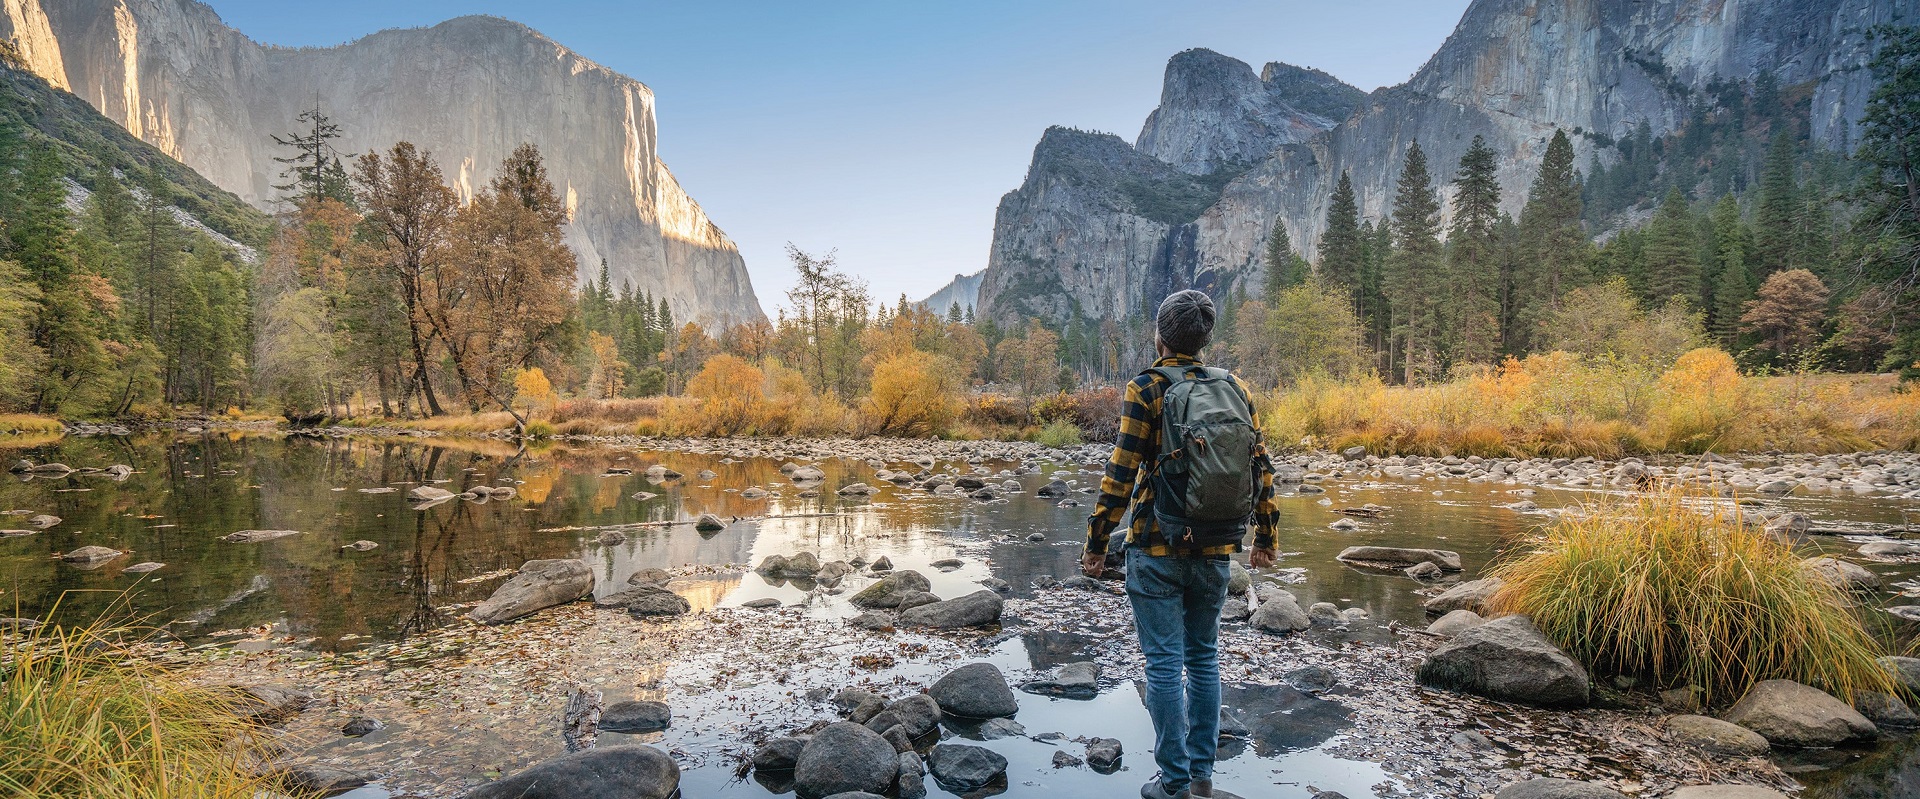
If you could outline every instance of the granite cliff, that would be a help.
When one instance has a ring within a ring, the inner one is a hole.
[[[221,22],[213,10],[193,0],[0,0],[0,36],[11,40],[28,69],[82,98],[129,131],[256,206],[268,207],[281,169],[271,135],[292,129],[294,116],[317,101],[347,132],[337,144],[343,152],[366,152],[406,139],[433,153],[458,191],[469,195],[513,148],[524,141],[538,145],[572,215],[566,240],[580,255],[582,275],[596,274],[604,257],[613,277],[666,298],[677,316],[713,326],[764,318],[737,247],[679,185],[658,155],[653,93],[646,85],[594,63],[520,24],[489,17],[462,17],[425,29],[383,31],[338,47],[293,49],[259,45]]]
[[[1574,131],[1579,163],[1613,157],[1605,143],[1646,122],[1657,136],[1677,129],[1690,113],[1692,94],[1716,79],[1751,81],[1763,71],[1810,97],[1812,138],[1832,150],[1851,149],[1873,80],[1864,67],[1873,52],[1867,32],[1875,24],[1920,18],[1920,0],[1474,0],[1445,44],[1407,83],[1373,92],[1341,112],[1343,93],[1321,73],[1272,64],[1256,82],[1244,64],[1202,50],[1183,53],[1170,60],[1162,98],[1134,148],[1139,172],[1109,177],[1118,185],[1173,170],[1197,174],[1220,189],[1195,216],[1154,227],[1129,210],[1061,192],[1045,158],[1054,130],[1043,137],[1024,185],[1002,198],[980,308],[1004,322],[1034,314],[1062,323],[1076,310],[1089,317],[1127,314],[1169,287],[1226,288],[1258,279],[1263,246],[1277,220],[1309,257],[1323,225],[1327,199],[1341,171],[1351,172],[1363,216],[1384,215],[1404,150],[1417,139],[1445,178],[1475,135],[1483,135],[1499,155],[1505,210],[1517,212],[1553,130]],[[1315,96],[1337,101],[1314,106]]]

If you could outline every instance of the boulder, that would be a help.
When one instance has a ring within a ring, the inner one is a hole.
[[[890,560],[887,556],[883,555],[874,560],[872,564],[868,567],[870,571],[877,573],[888,572],[892,570],[893,566]]]
[[[904,625],[948,629],[988,625],[998,623],[1004,607],[1004,599],[998,594],[990,590],[982,590],[956,598],[911,608],[901,613],[899,622]]]
[[[1829,557],[1814,557],[1803,562],[1804,567],[1814,576],[1838,588],[1848,591],[1872,591],[1880,586],[1879,576],[1861,566],[1850,562]]]
[[[1920,726],[1920,718],[1908,704],[1897,697],[1877,691],[1861,691],[1854,698],[1854,708],[1878,727],[1901,728],[1905,729]]]
[[[1123,748],[1120,740],[1108,738],[1095,738],[1087,743],[1086,763],[1090,768],[1102,773],[1111,773],[1118,768],[1123,754]]]
[[[1487,602],[1503,587],[1503,581],[1498,578],[1484,578],[1459,584],[1426,601],[1423,606],[1428,613],[1443,614],[1462,609],[1471,610],[1482,615],[1487,614]]]
[[[1878,730],[1873,723],[1842,701],[1817,689],[1793,681],[1777,679],[1758,682],[1723,715],[1723,719],[1759,733],[1773,745],[1795,747],[1825,747],[1849,741],[1874,737]]]
[[[1229,572],[1228,593],[1232,596],[1243,596],[1252,588],[1252,573],[1237,561],[1229,561]]]
[[[755,573],[765,576],[774,577],[783,575],[787,569],[788,560],[786,556],[776,554],[765,557],[758,566],[754,569]]]
[[[666,799],[677,794],[680,777],[678,765],[665,753],[650,746],[625,745],[598,747],[554,758],[507,777],[478,787],[467,793],[465,799]]]
[[[341,729],[342,735],[348,737],[363,737],[386,727],[385,723],[373,718],[363,717],[358,717],[348,721]]]
[[[943,676],[930,687],[928,694],[944,713],[967,718],[986,719],[1011,716],[1018,712],[1019,705],[1002,672],[993,664],[981,662],[963,666]]]
[[[585,562],[575,559],[528,560],[517,574],[499,587],[492,595],[469,613],[469,618],[484,624],[497,624],[525,616],[537,611],[574,601],[592,592],[594,585],[593,571]]]
[[[919,738],[933,731],[939,724],[942,717],[942,709],[929,694],[914,694],[890,704],[864,723],[871,731],[882,732],[895,725],[901,726],[910,738]]]
[[[44,530],[57,525],[62,521],[61,517],[54,516],[47,514],[38,514],[30,517],[26,520],[26,524],[30,527]]]
[[[1627,799],[1624,794],[1599,784],[1558,778],[1536,778],[1506,785],[1494,795],[1494,799]]]
[[[1090,699],[1098,695],[1099,687],[1099,666],[1092,661],[1079,661],[1065,664],[1059,667],[1051,677],[1026,683],[1020,687],[1022,691],[1039,695],[1081,699]]]
[[[1316,602],[1307,609],[1308,618],[1313,624],[1323,626],[1336,626],[1345,624],[1347,620],[1338,607],[1332,603],[1324,602]]]
[[[1006,758],[991,750],[975,745],[942,743],[933,747],[926,760],[930,771],[943,788],[956,793],[967,793],[984,787],[1005,774],[1008,764]]]
[[[1063,481],[1055,479],[1036,491],[1036,496],[1044,498],[1063,498],[1070,495],[1071,487]]]
[[[903,612],[913,608],[936,603],[941,601],[938,596],[929,592],[911,592],[902,597],[896,607],[897,611]]]
[[[632,616],[637,618],[684,615],[692,611],[690,602],[685,598],[665,588],[642,586],[626,590],[614,596],[622,598],[618,605],[624,608]]]
[[[836,584],[845,577],[853,574],[855,570],[853,566],[844,561],[836,560],[820,564],[814,575],[816,581],[829,584]]]
[[[931,584],[923,575],[913,570],[892,571],[873,584],[852,596],[848,601],[853,605],[865,608],[896,608],[903,597],[913,593],[930,591]]]
[[[407,492],[408,499],[416,501],[425,502],[443,501],[456,496],[453,492],[435,486],[423,485],[414,487]]]
[[[1790,799],[1784,794],[1771,788],[1757,785],[1736,784],[1731,785],[1689,786],[1679,788],[1669,795],[1669,799]]]
[[[1471,610],[1462,609],[1449,612],[1428,626],[1427,631],[1438,635],[1451,636],[1480,625],[1486,621],[1481,615]]]
[[[702,513],[695,519],[694,526],[696,530],[709,532],[723,530],[726,526],[726,522],[713,513]]]
[[[1307,630],[1312,627],[1312,622],[1305,611],[1299,607],[1297,600],[1291,593],[1279,590],[1262,594],[1260,604],[1248,619],[1249,626],[1266,633],[1282,634]]]
[[[811,577],[816,575],[821,567],[818,557],[810,552],[800,552],[787,558],[785,567],[782,573],[787,576]]]
[[[223,541],[231,543],[252,543],[272,540],[299,535],[301,531],[291,530],[241,530],[222,537]]]
[[[1712,755],[1739,757],[1764,756],[1769,750],[1770,746],[1765,738],[1746,728],[1721,720],[1699,715],[1677,715],[1667,719],[1665,724],[1668,737],[1675,743],[1695,748]]]
[[[896,789],[898,799],[923,799],[928,795],[925,784],[926,766],[918,752],[900,752]]]
[[[663,702],[642,700],[632,700],[614,703],[602,710],[598,728],[603,731],[621,733],[646,733],[667,729],[671,723],[671,708]]]
[[[1877,662],[1893,676],[1903,690],[1911,695],[1920,696],[1920,658],[1896,656],[1880,657]]]
[[[876,493],[876,489],[867,484],[857,482],[839,488],[835,493],[841,496],[867,496]]]
[[[749,487],[741,491],[740,495],[742,499],[753,500],[763,499],[769,497],[769,492],[762,488],[756,486],[754,487]]]
[[[378,773],[353,771],[317,763],[302,763],[271,768],[271,775],[276,782],[289,791],[300,795],[329,796],[366,785],[380,778]]]
[[[632,586],[665,587],[674,577],[663,569],[649,567],[638,570],[628,577],[626,583]]]
[[[1356,546],[1347,548],[1337,555],[1336,559],[1344,563],[1369,565],[1378,564],[1400,567],[1405,567],[1424,562],[1429,562],[1446,571],[1459,571],[1463,568],[1460,557],[1456,552],[1440,550],[1374,546]]]
[[[1425,684],[1499,699],[1552,707],[1584,707],[1589,701],[1590,679],[1584,668],[1547,639],[1525,615],[1501,617],[1458,633],[1434,651],[1419,667],[1418,678]]]
[[[72,564],[88,565],[104,563],[119,558],[126,554],[122,551],[100,546],[84,546],[64,553],[60,558],[65,562]]]
[[[752,759],[753,768],[758,771],[791,771],[796,767],[799,756],[806,742],[798,738],[784,737],[772,740],[759,748],[755,753]]]
[[[230,686],[233,696],[231,708],[237,717],[249,723],[263,725],[277,724],[290,718],[305,709],[312,701],[313,697],[309,693],[281,685],[266,684]]]
[[[1440,567],[1429,561],[1423,561],[1403,570],[1404,574],[1412,579],[1424,581],[1438,580],[1443,576],[1444,572]]]
[[[802,748],[794,769],[795,789],[800,799],[818,799],[850,791],[885,793],[892,787],[898,768],[898,755],[893,746],[879,734],[861,725],[849,722],[838,722],[821,729]]]
[[[792,482],[799,483],[819,482],[825,479],[825,472],[817,467],[808,466],[804,467],[798,467],[788,474]]]

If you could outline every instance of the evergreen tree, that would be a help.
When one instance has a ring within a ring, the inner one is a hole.
[[[1454,216],[1448,239],[1448,279],[1445,288],[1451,300],[1445,310],[1450,360],[1455,363],[1492,363],[1500,349],[1500,262],[1496,228],[1499,222],[1500,189],[1496,175],[1496,155],[1480,136],[1476,136],[1460,161],[1454,196]]]
[[[1887,325],[1894,331],[1894,346],[1887,352],[1886,367],[1900,370],[1902,380],[1920,379],[1920,327],[1911,322],[1917,298],[1914,286],[1920,283],[1920,27],[1882,27],[1873,30],[1880,46],[1869,67],[1880,83],[1871,96],[1862,119],[1862,135],[1859,157],[1871,170],[1862,192],[1863,206],[1853,225],[1857,235],[1869,244],[1865,249],[1866,277],[1884,292],[1896,323]]]
[[[1755,222],[1755,248],[1752,254],[1755,276],[1763,280],[1775,272],[1794,268],[1796,249],[1795,220],[1799,207],[1794,146],[1791,136],[1783,129],[1774,135],[1767,154],[1759,191]]]
[[[951,303],[947,313],[946,320],[950,323],[955,324],[962,323],[964,319],[964,315],[961,306],[956,299]]]
[[[295,117],[300,130],[283,135],[272,135],[274,144],[292,151],[290,155],[273,157],[276,162],[288,165],[281,175],[287,182],[273,186],[296,202],[311,203],[330,198],[349,204],[353,202],[351,187],[339,155],[331,143],[345,134],[343,129],[323,112],[316,95],[313,107],[302,111]]]
[[[1271,300],[1284,288],[1300,284],[1308,277],[1307,263],[1294,250],[1288,233],[1281,219],[1276,218],[1266,244],[1264,263],[1265,269],[1264,298]]]
[[[1400,351],[1399,360],[1406,381],[1410,383],[1439,374],[1442,324],[1440,317],[1441,296],[1444,289],[1444,264],[1439,236],[1439,201],[1435,193],[1424,152],[1415,141],[1409,146],[1398,182],[1391,217],[1393,248],[1383,283],[1393,319],[1392,331]]]
[[[1701,292],[1701,270],[1695,242],[1696,227],[1684,195],[1677,187],[1669,190],[1647,231],[1643,259],[1645,292],[1643,298],[1647,307],[1658,307],[1678,298],[1690,303],[1698,303]]]
[[[1746,264],[1750,236],[1741,219],[1740,209],[1732,196],[1728,194],[1716,203],[1710,214],[1716,247],[1715,266],[1710,303],[1707,307],[1707,324],[1710,335],[1725,349],[1733,349],[1739,333],[1739,320],[1748,301],[1752,299],[1754,288]]]
[[[1363,292],[1362,274],[1365,267],[1358,206],[1349,174],[1343,170],[1332,195],[1326,218],[1326,225],[1319,242],[1320,276],[1327,281],[1344,289],[1354,298],[1356,309],[1360,304],[1359,299]]]
[[[1582,225],[1582,192],[1573,147],[1564,131],[1557,130],[1547,147],[1541,168],[1533,184],[1519,224],[1523,254],[1513,279],[1515,300],[1514,327],[1506,337],[1510,351],[1526,352],[1538,346],[1540,325],[1548,318],[1565,292],[1586,282],[1590,244]]]

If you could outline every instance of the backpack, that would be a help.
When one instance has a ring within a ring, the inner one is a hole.
[[[1151,478],[1154,490],[1153,511],[1166,538],[1176,549],[1195,549],[1241,543],[1254,513],[1257,481],[1255,459],[1261,436],[1253,423],[1251,401],[1226,369],[1199,367],[1157,367],[1146,371],[1159,374],[1170,382],[1162,398],[1160,451]],[[1205,374],[1189,378],[1187,373],[1197,368]]]

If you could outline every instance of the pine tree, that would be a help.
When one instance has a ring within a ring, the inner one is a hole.
[[[1435,194],[1425,155],[1416,141],[1409,146],[1397,185],[1391,217],[1393,248],[1383,284],[1392,314],[1394,336],[1401,350],[1400,360],[1407,383],[1438,375],[1441,325],[1439,314],[1444,281],[1444,264],[1439,236],[1439,200]]]
[[[1647,228],[1647,238],[1643,255],[1643,267],[1645,271],[1645,293],[1643,298],[1648,307],[1659,307],[1676,298],[1692,303],[1697,302],[1701,291],[1701,270],[1695,242],[1696,228],[1685,197],[1677,187],[1669,190],[1654,218]]]
[[[1320,268],[1319,273],[1323,279],[1344,289],[1354,298],[1357,309],[1363,291],[1364,243],[1361,239],[1359,212],[1354,191],[1349,174],[1343,170],[1335,187],[1326,217],[1326,226],[1319,243]]]
[[[1523,255],[1513,277],[1515,302],[1514,329],[1507,332],[1510,350],[1527,351],[1538,345],[1540,325],[1548,318],[1565,292],[1586,283],[1590,243],[1582,226],[1582,192],[1572,144],[1564,131],[1556,130],[1545,152],[1541,168],[1533,184],[1519,224]]]
[[[1711,304],[1707,307],[1709,332],[1723,348],[1732,349],[1739,335],[1739,320],[1748,301],[1752,299],[1754,289],[1746,264],[1750,236],[1742,222],[1740,208],[1729,194],[1716,203],[1710,214],[1716,246],[1716,267],[1711,288]]]
[[[960,303],[956,300],[952,301],[948,310],[946,320],[952,324],[958,324],[963,322],[964,316]]]
[[[292,155],[273,157],[276,162],[287,165],[281,176],[288,182],[272,186],[295,201],[309,203],[329,198],[351,204],[353,200],[351,188],[339,155],[331,143],[345,134],[343,129],[323,112],[316,94],[313,107],[302,111],[295,118],[301,129],[284,135],[272,135],[272,140],[277,145],[292,150]]]
[[[1450,301],[1445,310],[1450,359],[1455,363],[1491,363],[1500,350],[1500,321],[1501,270],[1496,228],[1499,223],[1500,188],[1496,176],[1496,155],[1481,136],[1476,136],[1460,161],[1454,196],[1454,216],[1448,239],[1449,256],[1447,290]]]
[[[1762,175],[1755,221],[1755,248],[1752,254],[1756,277],[1763,280],[1775,272],[1793,268],[1797,246],[1794,223],[1799,206],[1793,138],[1783,129],[1773,136]]]
[[[1303,282],[1307,276],[1306,263],[1293,249],[1290,237],[1282,220],[1276,219],[1266,245],[1264,261],[1265,273],[1264,298],[1271,300],[1283,289]]]

